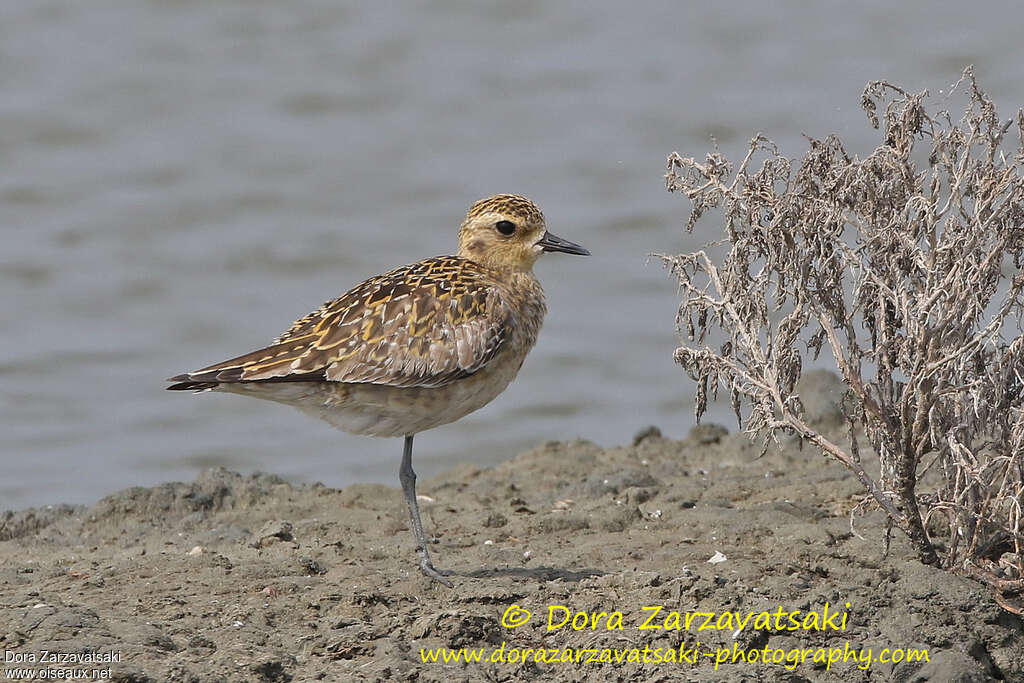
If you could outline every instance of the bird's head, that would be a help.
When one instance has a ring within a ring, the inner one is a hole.
[[[471,206],[460,229],[458,256],[492,267],[529,270],[543,252],[555,251],[579,255],[589,255],[589,251],[581,246],[558,237],[547,231],[543,214],[532,201],[523,196],[508,194],[498,194],[478,201]]]

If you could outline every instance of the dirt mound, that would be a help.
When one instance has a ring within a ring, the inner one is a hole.
[[[889,557],[881,556],[882,516],[860,517],[852,534],[848,514],[862,494],[847,472],[792,444],[759,456],[760,448],[714,425],[702,425],[682,441],[665,440],[656,429],[647,430],[629,447],[604,449],[585,441],[547,443],[493,469],[465,465],[419,486],[426,525],[439,539],[432,551],[438,566],[456,570],[454,590],[427,583],[416,570],[406,511],[398,488],[358,484],[339,491],[322,485],[293,485],[271,475],[208,470],[195,481],[121,491],[86,509],[67,507],[7,514],[0,528],[0,641],[8,669],[46,665],[25,660],[30,653],[78,653],[87,663],[48,663],[52,667],[108,668],[121,681],[480,680],[620,680],[951,681],[1024,680],[1024,624],[997,606],[986,586],[917,563],[903,538],[894,537]],[[928,661],[880,662],[883,649],[928,651]],[[846,662],[813,661],[845,648]],[[449,661],[452,649],[482,662]]]

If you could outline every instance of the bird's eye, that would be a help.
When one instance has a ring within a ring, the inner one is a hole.
[[[506,220],[499,220],[495,225],[496,229],[503,235],[510,236],[514,233],[516,228],[515,224],[510,221]]]

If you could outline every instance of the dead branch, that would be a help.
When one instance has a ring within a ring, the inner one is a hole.
[[[895,526],[907,534],[922,561],[969,573],[983,572],[1002,593],[1018,590],[1024,571],[1024,338],[1020,335],[1024,309],[1024,207],[1024,111],[1004,122],[968,68],[953,88],[966,103],[959,121],[944,111],[930,111],[928,92],[913,93],[884,81],[869,83],[861,99],[869,122],[882,133],[879,146],[863,158],[850,155],[836,136],[810,141],[810,149],[799,163],[781,156],[773,143],[758,133],[736,168],[717,149],[701,161],[673,154],[668,157],[667,187],[691,200],[688,231],[712,208],[723,216],[726,256],[717,263],[705,251],[662,258],[679,282],[683,296],[676,319],[683,341],[673,357],[697,384],[696,417],[706,412],[708,395],[726,388],[742,428],[767,442],[781,432],[798,435],[850,470]],[[847,387],[850,446],[838,445],[806,423],[796,385],[808,354],[815,359],[822,350],[830,354]],[[857,446],[858,435],[867,440],[882,474],[869,476]],[[1019,139],[1010,145],[1006,134],[1016,121]]]

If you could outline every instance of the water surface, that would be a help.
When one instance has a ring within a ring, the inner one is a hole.
[[[683,436],[692,424],[692,385],[672,363],[676,287],[648,253],[683,251],[715,237],[713,223],[691,237],[681,231],[688,205],[663,189],[664,159],[672,150],[700,157],[715,139],[733,154],[758,130],[772,136],[791,157],[802,153],[806,135],[840,132],[856,151],[869,152],[873,137],[857,104],[864,82],[881,76],[915,89],[948,87],[968,62],[1006,113],[1024,101],[1016,59],[1023,11],[1016,5],[914,2],[713,4],[587,2],[478,4],[431,2],[411,6],[302,0],[286,3],[92,0],[88,3],[6,2],[0,24],[0,311],[0,508],[94,500],[120,487],[191,478],[206,465],[264,471],[341,486],[356,481],[395,482],[401,442],[349,436],[282,406],[234,397],[163,392],[163,378],[263,345],[298,317],[362,279],[396,265],[453,250],[460,218],[471,201],[494,192],[523,192],[542,205],[553,232],[591,248],[591,258],[547,256],[536,267],[549,295],[549,319],[517,382],[487,409],[417,438],[417,468],[423,477],[461,461],[492,465],[544,440],[582,437],[613,446],[652,422],[670,436]],[[718,408],[710,417],[728,423],[728,411]]]

